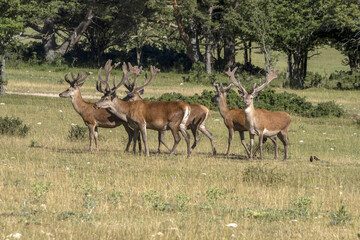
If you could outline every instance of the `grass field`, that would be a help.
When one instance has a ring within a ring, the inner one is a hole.
[[[123,152],[127,141],[123,127],[112,129],[100,129],[100,148],[98,152],[88,153],[88,140],[69,141],[68,133],[73,124],[83,126],[83,122],[74,110],[69,99],[13,95],[6,95],[0,99],[0,117],[18,117],[31,127],[29,134],[24,138],[0,134],[0,239],[11,239],[19,232],[23,239],[358,239],[360,232],[360,187],[360,166],[359,162],[360,148],[360,128],[354,119],[360,112],[358,91],[340,91],[320,89],[308,89],[304,91],[291,91],[315,103],[332,100],[342,105],[347,114],[342,118],[318,118],[314,119],[292,116],[290,134],[289,161],[274,160],[271,143],[265,143],[265,160],[248,161],[237,134],[233,141],[230,158],[224,156],[227,146],[227,130],[218,112],[213,112],[207,123],[207,127],[214,134],[218,155],[212,157],[210,143],[204,135],[190,159],[186,159],[186,147],[183,140],[179,143],[176,156],[170,156],[165,152],[156,155],[157,135],[154,131],[149,131],[151,157]],[[65,72],[8,69],[9,91],[60,93],[68,86],[60,82]],[[162,73],[154,83],[146,89],[146,96],[154,96],[170,90],[187,94],[200,93],[206,87],[189,84],[180,85],[181,75]],[[85,83],[83,93],[99,97],[94,88],[95,74]],[[320,161],[309,162],[309,156],[318,156]],[[168,132],[166,141],[172,143],[172,138]],[[283,156],[282,145],[279,157]]]

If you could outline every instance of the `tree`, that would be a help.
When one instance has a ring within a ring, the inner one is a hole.
[[[290,88],[303,88],[307,70],[308,53],[316,48],[323,40],[320,36],[325,24],[325,20],[328,19],[329,10],[333,0],[323,0],[301,1],[296,2],[288,0],[274,0],[272,7],[273,17],[271,34],[274,39],[275,47],[283,52],[287,55],[288,63],[287,74],[290,81]]]
[[[41,40],[45,55],[45,59],[48,61],[54,61],[57,55],[63,56],[72,47],[77,43],[90,24],[94,16],[90,5],[86,0],[82,1],[70,0],[53,1],[43,0],[27,0],[23,2],[25,11],[25,25],[33,29],[36,32],[28,37]]]
[[[358,0],[341,0],[339,1],[334,1],[332,6],[330,10],[331,14],[326,21],[326,27],[324,30],[324,37],[329,38],[335,48],[342,52],[347,58],[342,62],[350,67],[351,72],[360,71],[360,53],[359,49],[360,39],[360,5]]]
[[[5,92],[6,79],[5,74],[5,64],[6,50],[9,44],[13,42],[16,35],[17,35],[22,31],[23,27],[22,20],[22,16],[19,14],[20,10],[20,0],[4,0],[0,2],[0,40],[1,68],[0,91],[0,96],[4,94]]]

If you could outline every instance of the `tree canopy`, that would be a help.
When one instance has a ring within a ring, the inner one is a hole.
[[[24,37],[40,40],[41,50],[37,55],[44,61],[55,61],[57,57],[70,55],[73,65],[79,64],[81,58],[87,60],[89,65],[100,66],[107,58],[115,55],[123,61],[128,60],[138,64],[154,63],[155,55],[160,53],[175,62],[203,64],[204,69],[209,75],[214,69],[220,71],[238,65],[248,72],[253,68],[251,61],[252,49],[259,48],[264,54],[265,64],[264,68],[271,67],[277,62],[272,52],[279,51],[287,55],[288,63],[287,72],[290,88],[303,88],[307,70],[307,60],[311,57],[309,53],[323,44],[330,44],[340,50],[346,57],[343,63],[349,65],[351,71],[360,71],[360,54],[358,50],[360,35],[360,12],[358,0],[308,0],[304,1],[276,0],[151,0],[120,1],[112,0],[99,1],[77,0],[3,0],[0,4],[0,26],[1,48],[8,44],[24,27],[31,30]],[[235,57],[240,50],[244,53],[242,64],[236,62]],[[149,56],[148,51],[153,52],[153,56]]]

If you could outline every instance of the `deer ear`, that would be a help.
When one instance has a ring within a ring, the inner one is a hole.
[[[238,90],[238,94],[239,93],[241,97],[244,97],[244,93],[240,90]]]
[[[79,84],[75,84],[79,87],[83,87],[81,86],[86,82],[83,82]]]
[[[144,89],[141,89],[139,92],[140,95],[143,95],[144,91]]]
[[[254,96],[252,97],[255,98],[257,97],[259,92],[255,91],[250,95]]]

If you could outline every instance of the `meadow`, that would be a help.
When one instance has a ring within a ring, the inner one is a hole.
[[[230,157],[224,156],[227,146],[228,132],[219,113],[214,110],[207,122],[207,128],[213,133],[218,154],[212,157],[210,141],[204,135],[189,159],[186,158],[186,147],[183,139],[179,144],[176,156],[169,156],[163,147],[163,153],[157,154],[157,133],[149,130],[150,157],[123,152],[127,141],[124,128],[100,129],[99,151],[88,153],[88,139],[68,140],[69,131],[73,125],[84,126],[81,118],[74,110],[70,99],[12,94],[8,94],[0,98],[0,117],[19,117],[31,128],[26,137],[0,135],[0,239],[13,239],[19,232],[23,239],[356,239],[360,238],[360,186],[359,139],[360,127],[356,119],[360,114],[360,91],[342,91],[313,88],[302,90],[292,90],[277,88],[276,91],[289,91],[304,97],[315,104],[324,101],[335,101],[345,109],[346,115],[340,118],[307,118],[293,115],[290,130],[289,160],[282,162],[283,148],[279,143],[279,159],[274,160],[272,144],[266,142],[264,160],[247,160],[237,133],[233,140]],[[26,69],[9,68],[7,72],[9,81],[8,90],[13,92],[58,94],[69,86],[61,79],[68,70],[30,68]],[[201,92],[205,89],[212,90],[212,86],[203,86],[182,82],[182,74],[160,73],[156,80],[145,89],[145,96],[149,97],[172,91],[190,95]],[[326,50],[322,58],[308,62],[320,74],[329,74],[335,70],[342,70],[340,54]],[[101,95],[95,91],[96,68],[81,90],[87,101],[96,101]],[[321,160],[310,162],[309,157],[315,155]],[[172,136],[168,132],[166,141],[172,143]],[[88,69],[69,69],[75,72]],[[118,95],[123,96],[123,87]],[[228,82],[224,76],[220,81]],[[122,76],[119,70],[115,75]]]

